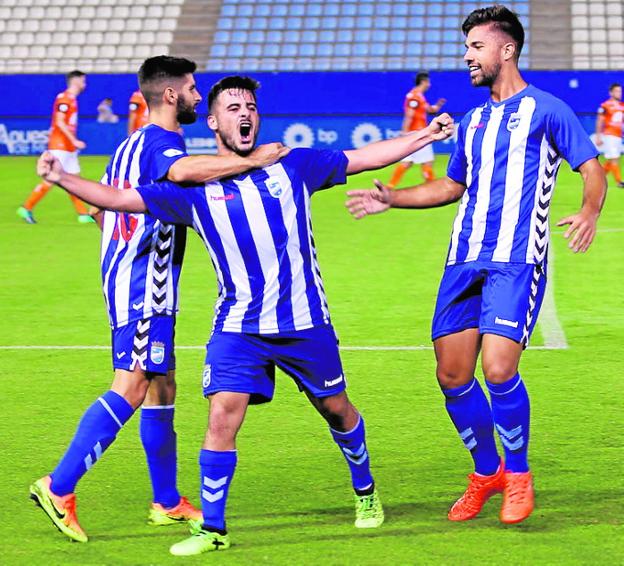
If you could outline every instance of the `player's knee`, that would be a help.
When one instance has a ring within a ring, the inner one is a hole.
[[[116,378],[111,386],[111,390],[122,396],[135,410],[142,404],[146,397],[149,385],[149,381],[145,378],[141,379],[137,378],[121,379]]]
[[[438,365],[436,372],[437,379],[440,386],[443,390],[456,388],[466,384],[474,377],[472,372],[467,372],[458,367],[451,367],[442,365]]]
[[[320,413],[332,429],[340,431],[347,431],[354,427],[359,417],[358,412],[348,399],[347,394],[341,394],[319,399],[318,408]]]
[[[513,363],[509,363],[502,360],[500,361],[489,362],[483,364],[483,370],[485,378],[488,382],[495,384],[504,383],[513,377],[517,372],[517,365]]]

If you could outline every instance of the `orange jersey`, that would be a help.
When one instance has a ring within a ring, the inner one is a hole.
[[[621,137],[623,133],[624,117],[624,104],[620,101],[609,99],[601,104],[598,110],[598,114],[603,116],[604,122],[603,134]]]
[[[52,124],[48,144],[49,149],[63,150],[71,152],[76,151],[76,147],[65,133],[61,130],[57,124],[59,120],[63,122],[71,132],[75,135],[77,130],[78,114],[78,109],[77,98],[66,90],[57,96],[54,103],[52,115]]]
[[[406,113],[411,110],[413,112],[408,131],[421,130],[427,126],[427,110],[428,104],[422,92],[421,92],[414,87],[406,96],[404,104],[404,112]]]
[[[147,104],[144,97],[138,89],[131,96],[129,103],[129,121],[133,126],[132,132],[142,127],[148,123],[148,117],[149,113]]]

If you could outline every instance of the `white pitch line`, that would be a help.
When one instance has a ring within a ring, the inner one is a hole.
[[[548,280],[541,309],[539,316],[538,323],[541,329],[544,341],[544,346],[553,349],[568,349],[568,345],[564,330],[557,316],[554,294],[554,257],[553,246],[549,244],[548,255]]]
[[[0,350],[24,350],[29,351],[70,350],[110,350],[110,346],[90,345],[0,345]],[[432,351],[434,346],[428,345],[419,345],[417,346],[339,346],[340,350],[345,351]],[[556,345],[551,344],[540,346],[531,346],[530,350],[551,350],[566,349]],[[205,350],[205,346],[176,346],[176,350]]]

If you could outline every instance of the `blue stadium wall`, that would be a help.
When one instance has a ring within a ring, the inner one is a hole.
[[[260,141],[282,141],[291,146],[304,145],[319,148],[345,149],[398,135],[401,123],[403,97],[412,85],[413,74],[405,72],[356,73],[325,72],[321,73],[250,73],[263,84],[258,96],[262,119]],[[0,91],[5,102],[0,120],[0,154],[37,154],[46,148],[51,108],[55,95],[66,87],[62,75],[0,75]],[[80,112],[79,135],[87,144],[86,154],[110,154],[116,145],[125,137],[127,105],[130,94],[136,89],[136,75],[89,75],[87,89],[79,99]],[[609,84],[622,80],[622,73],[601,71],[527,71],[523,74],[529,82],[554,94],[569,104],[580,117],[588,132],[593,132],[596,108],[606,98]],[[427,96],[432,101],[444,96],[448,101],[445,109],[458,119],[469,109],[483,102],[487,94],[487,90],[470,87],[467,72],[455,71],[431,72],[432,87]],[[211,152],[215,150],[214,138],[205,124],[205,99],[200,106],[200,121],[183,129],[190,153]],[[119,124],[99,124],[96,120],[96,106],[105,97],[112,97],[114,111],[121,116]],[[213,82],[221,78],[222,74],[198,73],[196,77],[200,92],[205,96]],[[451,151],[452,145],[439,143],[435,150],[442,153]]]

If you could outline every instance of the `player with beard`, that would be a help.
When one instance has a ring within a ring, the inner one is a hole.
[[[584,179],[583,199],[580,211],[559,221],[558,226],[569,225],[565,235],[573,252],[585,252],[593,241],[606,190],[606,180],[593,145],[577,117],[565,103],[525,82],[518,69],[518,61],[524,40],[524,30],[516,15],[502,5],[474,10],[462,24],[467,49],[464,57],[473,86],[486,86],[490,91],[491,99],[466,114],[458,129],[458,143],[448,165],[447,177],[400,191],[391,190],[379,183],[374,191],[350,191],[347,205],[356,219],[393,208],[433,208],[461,200],[453,228],[446,266],[442,279],[432,324],[432,335],[437,363],[437,377],[445,398],[447,411],[475,464],[466,492],[449,510],[448,519],[459,522],[477,516],[490,496],[503,492],[500,520],[505,523],[516,523],[528,518],[534,507],[533,481],[528,462],[530,411],[528,393],[518,371],[520,358],[536,322],[546,285],[549,230],[548,214],[558,168],[564,158]],[[479,353],[490,399],[489,403],[474,374]],[[493,429],[497,431],[504,449],[504,462],[497,453]]]
[[[185,189],[169,183],[152,184],[121,192],[65,173],[51,154],[42,155],[38,171],[48,180],[97,205],[113,209],[149,213],[163,221],[192,226],[204,239],[217,275],[219,293],[203,376],[203,393],[210,401],[209,425],[199,457],[203,517],[191,537],[170,547],[173,555],[192,555],[230,547],[230,539],[226,531],[225,512],[228,491],[237,463],[236,438],[249,405],[272,400],[276,366],[290,376],[329,425],[329,431],[349,465],[355,501],[356,528],[375,528],[383,523],[384,514],[371,472],[363,418],[346,395],[346,386],[335,333],[331,323],[312,234],[309,198],[317,191],[345,182],[347,175],[390,165],[434,140],[446,139],[453,131],[451,117],[442,114],[423,130],[347,152],[297,148],[277,163],[223,180]],[[216,83],[210,90],[208,126],[215,132],[219,156],[245,156],[254,150],[260,122],[255,94],[258,84],[250,78],[233,76]]]
[[[153,491],[153,502],[149,511],[149,524],[164,525],[201,517],[201,512],[193,507],[177,490],[177,461],[176,436],[173,425],[176,388],[175,379],[174,331],[178,300],[178,287],[186,237],[186,228],[165,223],[149,215],[118,213],[106,210],[103,217],[101,256],[103,288],[112,330],[112,355],[114,378],[110,390],[103,394],[85,413],[66,453],[51,474],[40,479],[31,486],[31,496],[47,513],[59,530],[75,541],[86,542],[87,538],[76,517],[74,492],[77,483],[114,440],[123,425],[141,404],[140,435],[146,455]],[[106,170],[104,181],[122,191],[139,185],[168,179],[180,182],[205,182],[271,164],[289,151],[280,144],[262,146],[245,157],[234,155],[212,156],[188,156],[183,139],[178,132],[181,124],[190,124],[196,120],[196,106],[201,100],[194,81],[195,64],[185,59],[161,56],[145,60],[139,71],[139,86],[150,108],[148,124],[133,133],[119,145]]]

